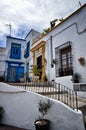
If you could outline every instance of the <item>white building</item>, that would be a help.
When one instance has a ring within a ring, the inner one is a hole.
[[[7,44],[4,55],[3,56],[5,60],[4,64],[0,71],[2,70],[6,72],[5,73],[7,81],[17,81],[21,78],[20,73],[26,73],[26,79],[28,79],[30,75],[29,72],[31,65],[39,65],[40,68],[42,68],[41,80],[43,81],[44,79],[45,74],[46,74],[49,81],[50,81],[54,80],[55,82],[60,83],[67,86],[71,88],[72,86],[72,81],[71,81],[73,73],[79,73],[81,76],[80,82],[82,83],[86,83],[85,73],[86,73],[86,25],[86,4],[85,4],[69,16],[61,21],[59,24],[52,28],[51,29],[48,33],[41,37],[40,37],[40,33],[32,29],[25,38],[26,39],[21,39],[9,37],[7,37]],[[18,43],[21,49],[20,53],[18,53],[18,50],[12,48],[17,45],[15,44]],[[18,76],[17,80],[13,80],[16,79],[11,76],[10,78],[10,73],[16,77],[17,76]],[[14,56],[14,54],[12,57],[12,53],[17,53],[19,55]],[[15,73],[15,69],[13,68],[16,68],[16,76]],[[13,45],[12,47],[12,43],[16,43]],[[5,68],[5,70],[3,69],[2,68]],[[40,38],[38,39],[39,36]],[[2,52],[0,55],[1,56]],[[12,68],[12,73],[11,71]]]
[[[29,32],[25,38],[26,42],[24,53],[25,62],[24,65],[24,70],[26,74],[25,77],[27,81],[28,79],[31,75],[30,70],[32,63],[33,65],[32,60],[32,54],[30,53],[30,49],[32,44],[36,39],[40,37],[40,33],[32,29],[31,30],[30,32]]]
[[[37,61],[39,57],[41,57],[42,71],[42,81],[45,74],[47,75],[49,81],[50,81],[54,80],[55,82],[63,84],[69,87],[72,87],[72,83],[71,79],[73,74],[75,73],[79,73],[81,75],[81,79],[80,82],[85,83],[86,83],[86,43],[86,4],[80,8],[69,16],[61,21],[58,25],[52,28],[46,35],[42,37],[38,40],[32,44],[31,50],[34,56],[33,59],[33,64],[37,64]],[[83,59],[83,63],[81,63],[80,59]],[[45,62],[45,58],[47,62],[46,64]]]
[[[6,61],[5,63],[6,59],[6,53],[5,52],[6,48],[0,47],[0,75],[3,76],[5,75]]]

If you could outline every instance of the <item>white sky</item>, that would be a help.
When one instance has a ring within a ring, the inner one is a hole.
[[[14,37],[16,36],[22,38],[24,38],[26,35],[32,28],[40,32],[42,32],[42,30],[49,27],[50,25],[50,21],[54,20],[55,19],[64,18],[66,17],[76,10],[80,7],[79,2],[79,0],[0,0],[0,46],[5,46],[5,44],[6,36],[9,35],[9,27],[7,26],[6,25],[10,23],[12,26],[12,31],[11,35]],[[82,4],[86,3],[86,0],[80,0],[81,4],[84,5]],[[24,32],[23,34],[22,36],[22,32]]]

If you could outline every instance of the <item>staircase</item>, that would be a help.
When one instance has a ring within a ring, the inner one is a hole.
[[[86,100],[85,98],[81,98],[81,97],[77,95],[77,92],[72,90],[65,86],[64,85],[53,82],[46,82],[42,83],[38,82],[31,82],[27,83],[8,83],[11,85],[16,86],[16,87],[25,89],[25,90],[40,94],[47,96],[47,97],[55,99],[60,101],[72,108],[73,110],[77,110],[77,112],[79,108],[82,112],[84,116],[85,122],[85,126],[86,124]]]

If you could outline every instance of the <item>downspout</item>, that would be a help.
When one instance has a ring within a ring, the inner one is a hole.
[[[52,38],[52,34],[50,37],[50,46],[51,58],[51,63],[52,65],[53,57],[53,49]]]

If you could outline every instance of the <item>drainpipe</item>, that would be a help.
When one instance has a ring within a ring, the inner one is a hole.
[[[51,58],[51,63],[52,65],[53,55],[53,49],[52,38],[52,34],[50,37],[50,46]]]

